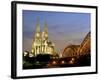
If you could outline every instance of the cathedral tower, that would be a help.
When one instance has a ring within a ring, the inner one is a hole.
[[[39,20],[36,26],[35,37],[36,40],[40,38],[41,37],[40,26]]]
[[[48,40],[48,26],[46,22],[45,21],[44,30],[42,34],[42,40]]]
[[[48,54],[53,55],[55,51],[54,46],[54,45],[48,38],[48,26],[46,22],[45,21],[44,28],[43,32],[41,32],[40,28],[40,24],[38,20],[36,27],[36,29],[34,39],[32,43],[32,50],[31,51],[35,56],[39,54]]]
[[[35,56],[36,55],[40,53],[41,51],[41,35],[40,26],[39,19],[36,26],[35,36],[33,37],[35,38],[32,44],[32,54],[33,52]]]

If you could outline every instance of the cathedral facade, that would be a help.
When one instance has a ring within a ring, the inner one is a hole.
[[[44,31],[42,32],[41,33],[39,21],[36,26],[35,34],[32,44],[32,51],[31,49],[32,54],[36,55],[39,54],[47,54],[54,55],[55,51],[55,50],[54,46],[55,47],[54,43],[51,42],[48,37],[49,36],[48,33],[48,27],[46,23],[45,23],[44,27]]]

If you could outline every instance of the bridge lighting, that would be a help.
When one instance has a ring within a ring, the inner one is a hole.
[[[72,59],[68,62],[71,64],[74,64],[75,59],[74,58],[70,58]]]
[[[65,62],[66,61],[61,61],[61,64],[64,64]]]
[[[52,64],[55,65],[57,64],[56,61],[53,61]]]

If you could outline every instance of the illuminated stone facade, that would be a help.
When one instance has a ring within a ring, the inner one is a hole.
[[[35,55],[40,54],[49,54],[53,55],[55,52],[54,46],[55,47],[53,43],[50,41],[49,42],[48,35],[48,27],[46,23],[45,23],[44,27],[44,31],[42,32],[41,33],[40,27],[39,20],[36,26],[36,29],[34,39],[32,43],[32,48],[31,52]]]

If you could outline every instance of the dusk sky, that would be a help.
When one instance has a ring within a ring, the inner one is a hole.
[[[88,13],[81,13],[65,12],[55,12],[39,11],[23,10],[23,51],[27,50],[30,51],[32,46],[32,40],[34,39],[34,35],[36,27],[37,21],[39,18],[41,31],[43,31],[44,25],[44,24],[46,21],[48,25],[49,39],[51,41],[55,44],[55,47],[58,53],[61,53],[64,49],[66,47],[69,45],[73,44],[78,45],[80,44],[86,35],[90,30],[90,14]]]

